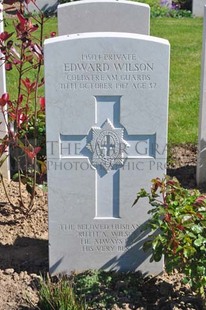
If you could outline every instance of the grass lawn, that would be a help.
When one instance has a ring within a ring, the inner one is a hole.
[[[14,70],[9,71],[6,76],[7,84],[7,90],[11,95],[12,93],[11,99],[16,98],[18,86],[18,74],[14,67]],[[51,32],[57,32],[57,19],[52,17],[52,18],[47,19],[44,25],[44,36],[45,38],[49,38]],[[8,33],[14,32],[14,28],[13,23],[14,23],[14,19],[9,18],[5,19],[4,31],[10,32]],[[29,77],[33,82],[35,79],[36,70],[32,70],[34,71],[29,71],[29,75],[27,72],[23,77],[24,78]],[[44,91],[42,86],[40,89],[40,95],[43,95]],[[38,38],[38,31],[33,33],[33,35]],[[11,38],[16,41],[16,38],[15,33]],[[43,66],[42,68],[42,77],[43,75]],[[35,20],[34,22],[33,20],[33,24],[36,24]],[[17,43],[18,45],[18,40]]]
[[[197,143],[198,128],[198,114],[199,106],[200,84],[200,70],[201,60],[202,38],[202,32],[203,18],[151,18],[151,35],[168,39],[171,45],[171,61],[170,84],[170,96],[169,119],[169,143],[175,144],[192,142],[193,143]],[[7,85],[8,91],[13,93],[17,87],[17,80],[13,71],[7,73]],[[57,22],[56,18],[50,18],[45,25],[45,35],[49,36],[50,32],[57,30]],[[7,32],[12,31],[12,20],[7,20],[5,29]]]
[[[200,92],[200,73],[201,61],[202,37],[203,19],[199,18],[183,18],[179,19],[167,18],[153,18],[151,21],[151,35],[168,39],[171,45],[170,83],[169,127],[169,143],[173,143],[177,144],[190,142],[197,143],[198,127],[199,100]]]

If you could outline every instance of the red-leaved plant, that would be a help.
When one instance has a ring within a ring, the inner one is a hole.
[[[164,255],[166,271],[171,272],[177,270],[185,275],[184,281],[190,284],[192,289],[202,297],[204,310],[206,308],[205,297],[206,275],[206,195],[201,194],[198,190],[191,191],[182,187],[176,178],[166,177],[162,179],[157,178],[152,180],[151,193],[142,188],[137,194],[137,197],[133,204],[134,205],[138,202],[140,198],[148,198],[149,203],[152,207],[148,213],[152,216],[143,229],[152,231],[147,240],[144,244],[143,249],[152,251],[151,261],[159,261]]]
[[[40,88],[44,85],[44,81],[42,73],[42,68],[44,59],[43,54],[43,34],[46,18],[44,14],[38,7],[35,0],[26,0],[22,1],[11,0],[7,0],[6,3],[10,5],[5,10],[9,11],[11,10],[17,12],[13,22],[14,30],[11,34],[6,31],[0,33],[0,50],[2,54],[1,59],[5,66],[7,73],[12,70],[16,70],[17,82],[17,91],[10,93],[4,93],[0,99],[0,109],[5,121],[7,129],[7,133],[0,142],[0,167],[6,158],[6,153],[8,150],[13,160],[13,168],[16,172],[13,177],[17,179],[19,183],[19,206],[14,206],[7,193],[7,197],[11,205],[16,208],[19,208],[24,215],[28,214],[32,209],[34,202],[37,177],[41,179],[46,170],[45,167],[45,152],[41,150],[45,147],[45,99],[39,93]],[[26,205],[22,198],[22,183],[26,184],[26,188],[30,195],[30,200]],[[28,5],[31,1],[34,4],[38,13],[32,16],[28,9]],[[1,174],[2,183],[3,178]]]

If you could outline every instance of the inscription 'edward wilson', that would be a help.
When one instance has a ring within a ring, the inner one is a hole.
[[[153,63],[126,63],[115,63],[111,64],[105,63],[65,63],[64,66],[64,71],[67,72],[74,72],[78,71],[89,72],[106,72],[112,69],[116,71],[135,72],[142,72],[153,71],[154,67]]]

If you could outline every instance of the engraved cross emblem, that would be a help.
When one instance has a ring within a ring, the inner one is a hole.
[[[104,148],[105,152],[105,156],[109,157],[114,154],[115,154],[115,141],[113,139],[112,135],[108,134],[104,136],[104,140],[106,140],[100,145]]]
[[[124,129],[122,128],[115,128],[109,119],[107,119],[104,124],[100,127],[92,127],[92,140],[85,146],[92,152],[91,165],[96,166],[101,165],[107,172],[111,169],[113,169],[115,165],[118,166],[123,165],[125,158],[125,151],[129,144],[123,139]]]
[[[121,96],[95,96],[95,126],[91,127],[91,131],[83,136],[65,135],[60,134],[60,141],[74,142],[78,142],[81,146],[80,156],[75,157],[89,159],[92,166],[95,167],[95,199],[96,203],[95,210],[95,218],[100,219],[119,218],[120,216],[119,204],[120,184],[120,169],[124,166],[126,159],[136,158],[140,157],[135,150],[136,141],[148,141],[149,147],[148,153],[145,157],[155,157],[154,148],[151,147],[155,145],[156,134],[134,135],[128,135],[125,128],[120,124],[120,106]],[[62,156],[65,157],[70,157],[74,158],[74,156]],[[85,155],[85,149],[89,150],[89,155],[87,150]]]

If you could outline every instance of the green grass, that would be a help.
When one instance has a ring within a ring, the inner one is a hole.
[[[151,21],[151,35],[168,39],[170,43],[171,47],[170,81],[169,119],[169,143],[179,144],[180,143],[197,143],[198,129],[199,97],[200,95],[200,73],[201,61],[202,39],[202,31],[203,19],[199,18],[184,18],[180,19],[164,18],[153,18]]]
[[[202,31],[203,19],[199,18],[151,18],[151,35],[168,39],[171,45],[171,60],[170,83],[169,119],[169,144],[192,143],[197,143],[198,129],[198,120],[200,88],[200,72],[201,60],[202,38]],[[17,78],[13,71],[7,73],[7,85],[8,91],[14,93],[17,88]],[[45,35],[49,36],[51,31],[57,31],[57,22],[56,18],[50,18],[45,25]],[[9,32],[12,31],[12,20],[8,20],[5,30]]]
[[[78,299],[73,289],[72,284],[70,281],[68,281],[66,277],[59,278],[54,281],[48,276],[45,280],[41,279],[40,283],[39,298],[38,309],[47,310],[86,310],[86,308]]]

